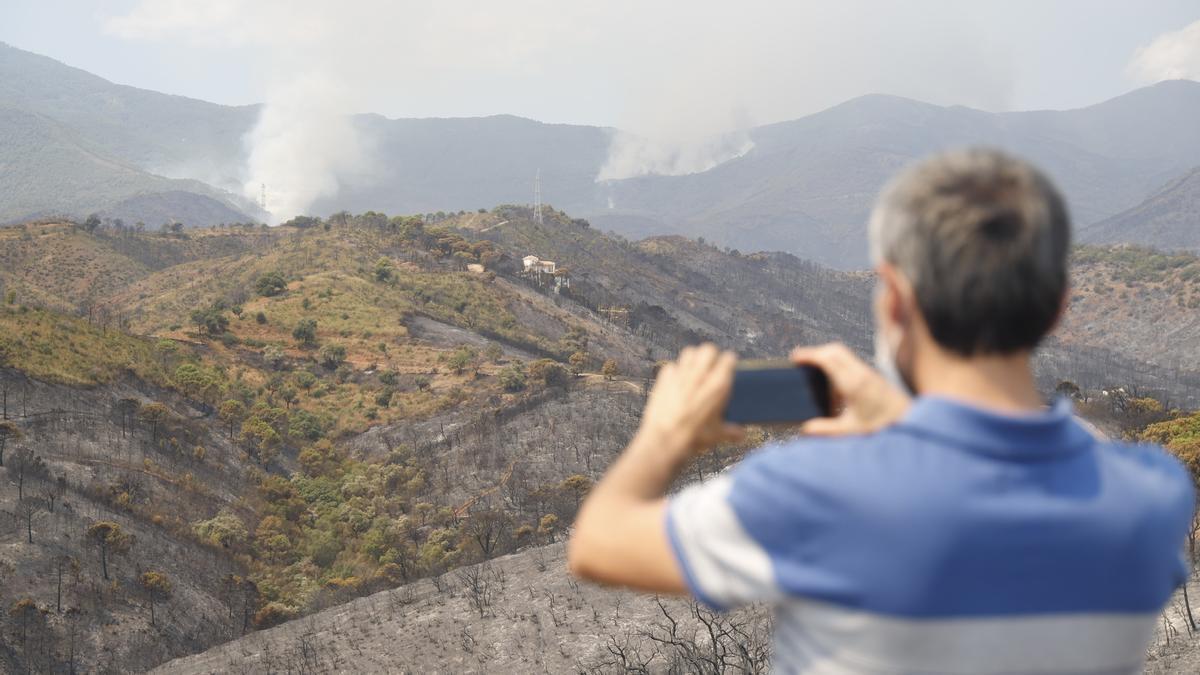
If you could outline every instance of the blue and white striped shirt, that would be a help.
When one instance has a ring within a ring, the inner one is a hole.
[[[1043,414],[1002,416],[940,398],[922,397],[900,423],[870,436],[799,440],[764,448],[716,479],[686,488],[670,500],[666,529],[693,595],[717,609],[764,601],[776,609],[773,666],[778,673],[1138,673],[1160,609],[1187,576],[1182,548],[1193,510],[1193,485],[1180,463],[1157,447],[1098,441],[1074,420],[1069,402],[1061,401]]]

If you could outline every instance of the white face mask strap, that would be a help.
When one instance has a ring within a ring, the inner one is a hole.
[[[892,345],[885,332],[885,328],[880,320],[875,328],[874,337],[874,364],[879,372],[894,385],[902,390],[913,394],[904,378],[898,369],[896,355],[899,349],[899,344]],[[882,286],[877,284],[874,291],[875,295],[875,302],[879,303],[879,296],[883,291]]]
[[[879,372],[894,385],[905,391],[909,391],[908,385],[900,373],[896,364],[895,352],[884,335],[882,328],[877,326],[874,337],[874,364]]]

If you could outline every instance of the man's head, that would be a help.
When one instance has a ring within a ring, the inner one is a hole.
[[[876,301],[877,345],[882,355],[891,358],[907,380],[918,351],[932,349],[961,358],[1029,353],[1053,327],[1061,311],[1068,284],[1069,220],[1063,199],[1051,182],[1030,164],[995,150],[975,148],[948,152],[925,159],[902,172],[883,190],[870,221],[871,257],[881,278]]]

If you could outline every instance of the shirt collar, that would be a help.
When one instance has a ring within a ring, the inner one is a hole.
[[[1045,457],[1073,453],[1090,446],[1096,439],[1074,420],[1073,407],[1068,399],[1060,398],[1044,411],[1022,414],[1001,414],[943,397],[933,396],[920,396],[895,428],[937,437],[963,448],[1012,457]]]

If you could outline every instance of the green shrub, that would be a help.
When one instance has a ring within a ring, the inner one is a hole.
[[[520,367],[520,361],[501,370],[498,376],[499,381],[501,385],[506,391],[513,392],[519,391],[525,388],[525,374],[523,368]]]
[[[331,343],[323,346],[319,351],[318,356],[322,365],[331,370],[336,369],[344,362],[347,354],[346,348],[339,344]]]
[[[276,296],[286,291],[287,283],[281,273],[277,272],[269,272],[259,277],[255,283],[255,289],[258,294],[265,297],[271,297]]]
[[[299,370],[292,376],[298,386],[302,389],[309,390],[316,384],[317,380],[316,376],[312,373],[306,370]]]
[[[307,318],[299,321],[295,327],[292,334],[295,340],[300,344],[304,346],[312,346],[316,344],[317,335],[316,337],[317,323],[315,319]]]

